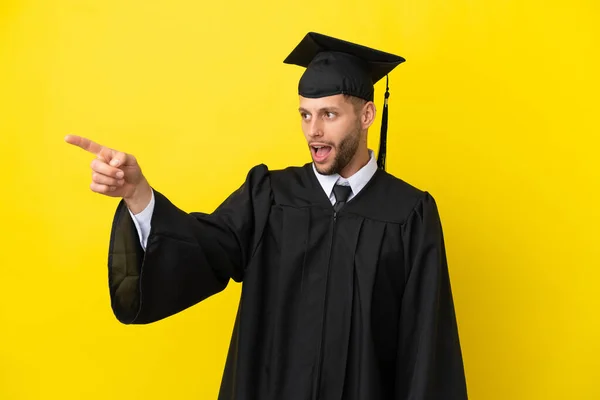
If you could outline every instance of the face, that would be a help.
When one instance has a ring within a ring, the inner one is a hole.
[[[361,147],[366,151],[366,130],[371,123],[370,108],[368,104],[359,109],[342,95],[337,95],[314,99],[301,97],[299,110],[302,121],[302,129],[308,143],[314,165],[319,173],[327,175],[340,173],[350,164]]]

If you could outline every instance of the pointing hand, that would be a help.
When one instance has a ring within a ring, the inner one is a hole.
[[[64,140],[68,143],[81,148],[97,156],[91,163],[92,175],[92,181],[89,188],[94,192],[106,195],[112,197],[122,197],[126,202],[133,213],[137,213],[143,210],[150,201],[151,197],[151,189],[149,184],[143,175],[140,167],[136,159],[133,155],[122,152],[103,146],[88,139],[74,135],[67,135]]]

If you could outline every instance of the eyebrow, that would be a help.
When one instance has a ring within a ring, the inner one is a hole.
[[[320,113],[328,111],[336,112],[340,112],[342,110],[339,108],[334,106],[331,106],[327,107],[323,107],[317,110]],[[300,113],[305,113],[309,114],[311,113],[307,110],[301,107],[298,109]]]

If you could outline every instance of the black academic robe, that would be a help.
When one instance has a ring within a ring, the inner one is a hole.
[[[220,400],[381,400],[467,399],[466,384],[440,220],[434,199],[430,195],[379,169],[360,193],[336,213],[314,174],[311,164],[271,172],[262,164],[251,169],[243,185],[212,213],[185,213],[158,191],[146,251],[142,250],[135,227],[124,203],[119,203],[112,227],[109,257],[109,284],[113,311],[120,322],[127,324],[146,324],[173,315],[223,290],[230,279],[242,283],[242,292],[219,396]]]

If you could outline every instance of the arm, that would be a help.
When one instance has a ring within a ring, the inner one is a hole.
[[[212,213],[186,213],[175,206],[161,193],[154,190],[155,200],[151,227],[144,252],[135,225],[126,205],[122,200],[116,211],[111,232],[109,255],[109,286],[113,311],[120,322],[140,324],[153,322],[181,311],[223,290],[231,279],[239,282],[243,280],[245,269],[258,243],[267,220],[271,202],[271,194],[268,170],[264,165],[252,169],[243,185]]]
[[[134,156],[101,145],[81,136],[67,134],[65,141],[97,156],[90,164],[93,172],[90,190],[103,195],[121,198],[114,217],[111,231],[108,264],[111,304],[116,317],[123,323],[149,323],[172,315],[224,289],[230,279],[242,281],[249,260],[260,239],[269,214],[272,198],[268,169],[263,165],[253,168],[242,186],[235,192],[212,214],[186,213],[175,206],[163,195],[151,188]],[[141,213],[140,222],[135,216]]]
[[[460,400],[468,399],[462,356],[447,264],[442,228],[435,201],[428,192],[424,198],[418,203],[403,227],[404,246],[407,269],[406,284],[401,306],[396,395],[396,400],[420,400],[429,399]]]

